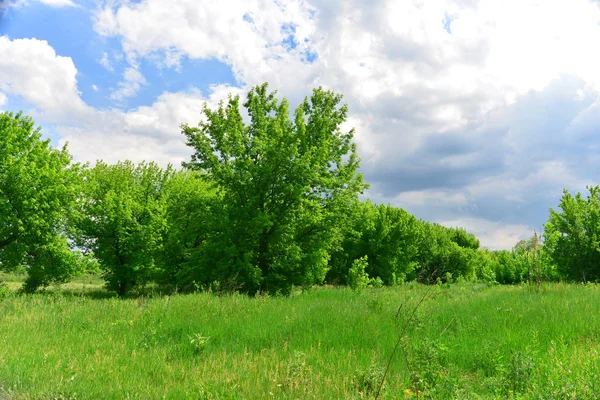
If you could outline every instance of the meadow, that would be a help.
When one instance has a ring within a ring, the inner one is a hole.
[[[540,287],[459,283],[448,285],[425,286],[411,283],[392,287],[370,288],[359,294],[347,288],[322,287],[294,292],[288,297],[271,296],[217,295],[210,293],[166,296],[150,291],[123,299],[103,290],[98,279],[84,277],[65,285],[52,287],[38,294],[22,295],[15,292],[23,277],[0,275],[0,370],[0,399],[345,399],[374,398],[403,326],[413,313],[391,362],[380,399],[428,398],[487,399],[499,398],[532,399],[600,399],[600,285],[544,284]]]

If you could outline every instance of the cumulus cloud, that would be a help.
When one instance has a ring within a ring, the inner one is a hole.
[[[111,98],[117,100],[123,100],[127,98],[135,96],[143,85],[147,84],[147,82],[143,75],[140,73],[138,69],[130,67],[126,69],[123,75],[124,80],[118,84],[118,88],[111,93]]]
[[[269,69],[269,61],[287,57],[286,50],[292,45],[298,57],[310,47],[305,40],[311,32],[309,21],[312,9],[303,1],[296,1],[281,3],[260,0],[250,1],[241,0],[204,4],[188,0],[176,0],[168,3],[158,0],[148,0],[137,3],[110,4],[97,11],[95,18],[95,28],[101,35],[122,37],[124,51],[131,57],[146,56],[159,52],[164,54],[165,65],[175,65],[181,55],[196,59],[207,59],[214,58],[230,64],[240,82],[253,82]]]
[[[513,247],[520,239],[532,237],[536,229],[532,227],[520,224],[508,224],[490,221],[484,219],[472,218],[463,218],[454,220],[438,221],[443,225],[449,227],[461,227],[474,234],[480,241],[481,247],[492,250],[509,249]],[[539,229],[536,231],[539,233]]]
[[[71,113],[80,113],[88,111],[88,106],[81,100],[77,86],[76,75],[77,71],[71,58],[57,55],[52,47],[45,40],[29,39],[19,39],[11,40],[5,36],[0,36],[0,89],[7,94],[19,96],[34,107],[36,112],[48,121],[58,120]]]
[[[4,93],[0,92],[0,106],[4,106],[8,101],[7,97]]]
[[[191,156],[191,150],[187,147],[179,126],[183,123],[195,125],[200,121],[202,108],[205,102],[214,107],[227,93],[238,91],[226,86],[212,86],[210,96],[206,97],[198,90],[174,93],[166,92],[162,94],[149,106],[143,106],[127,111],[116,110],[98,111],[87,120],[70,126],[63,125],[57,128],[61,135],[61,145],[69,142],[69,148],[75,155],[76,159],[81,161],[101,159],[111,162],[127,159],[137,162],[144,161],[155,161],[164,166],[170,163],[178,167]]]
[[[62,112],[72,116],[57,128],[79,159],[153,159],[177,164],[189,155],[178,129],[180,122],[196,123],[203,100],[213,104],[231,91],[245,92],[249,86],[267,81],[294,105],[319,84],[343,93],[351,109],[347,129],[354,125],[366,179],[373,184],[368,194],[376,202],[388,202],[405,208],[421,218],[471,228],[490,247],[510,247],[546,220],[548,207],[555,205],[563,187],[576,191],[597,180],[598,144],[595,133],[600,125],[600,55],[593,46],[600,41],[600,7],[586,0],[533,1],[457,0],[399,2],[391,0],[369,1],[290,0],[277,2],[260,0],[206,3],[189,0],[144,0],[137,2],[106,1],[94,13],[94,28],[101,36],[118,38],[130,65],[111,97],[118,102],[135,95],[147,81],[135,66],[144,57],[162,68],[180,68],[182,59],[216,59],[230,66],[237,81],[235,87],[217,86],[203,94],[194,90],[183,93],[164,93],[149,106],[130,110],[91,110],[80,100],[76,85],[76,70],[70,58],[58,56],[44,41],[17,42],[0,37],[0,91],[22,97],[47,118]],[[99,62],[107,69],[113,68],[106,53]]]

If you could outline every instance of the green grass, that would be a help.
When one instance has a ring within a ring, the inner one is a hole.
[[[600,287],[557,284],[543,286],[539,293],[526,287],[490,287],[467,285],[428,288],[410,284],[394,288],[370,289],[359,295],[347,289],[320,288],[288,297],[264,297],[250,298],[239,295],[219,297],[206,293],[166,297],[114,298],[97,286],[98,282],[84,280],[37,295],[16,295],[0,290],[0,349],[0,398],[155,399],[218,399],[339,399],[372,397],[393,348],[401,325],[426,291],[430,290],[408,329],[401,349],[392,361],[382,398],[514,398],[551,399],[555,398],[600,399]]]

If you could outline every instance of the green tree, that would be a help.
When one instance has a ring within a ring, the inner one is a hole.
[[[405,280],[407,275],[412,273],[416,265],[419,242],[418,238],[422,225],[420,221],[404,210],[390,205],[375,205],[369,201],[364,201],[356,204],[352,210],[350,221],[347,226],[341,248],[332,255],[331,268],[328,274],[328,282],[345,282],[348,275],[348,271],[354,260],[366,256],[369,261],[366,272],[373,278],[381,278],[384,283],[389,285]]]
[[[86,170],[83,199],[80,203],[80,216],[77,222],[78,234],[78,245],[92,253],[98,259],[108,289],[116,291],[121,296],[138,286],[155,278],[155,257],[162,244],[162,237],[166,224],[165,213],[166,209],[163,188],[171,173],[170,169],[163,170],[154,163],[142,163],[136,166],[130,161],[120,162],[114,165],[108,165],[100,160],[95,167]]]
[[[223,191],[223,217],[216,233],[211,235],[210,258],[213,268],[204,268],[196,278],[200,282],[235,280],[243,285],[241,289],[252,294],[257,291],[286,292],[293,286],[323,282],[328,266],[329,254],[334,243],[340,241],[340,228],[344,221],[348,206],[365,187],[361,174],[356,173],[360,163],[353,139],[353,130],[344,134],[339,127],[347,118],[347,105],[340,105],[342,96],[319,88],[296,109],[293,120],[289,119],[289,106],[287,100],[278,100],[265,84],[251,89],[244,104],[250,119],[246,125],[241,112],[239,96],[232,97],[213,111],[206,104],[203,110],[205,118],[196,128],[186,125],[182,127],[188,143],[195,151],[190,162],[184,164],[189,168],[205,171],[213,182]]]
[[[222,214],[223,203],[220,194],[206,176],[196,171],[182,170],[174,173],[165,183],[163,193],[166,197],[166,227],[163,231],[162,248],[158,251],[156,259],[158,271],[157,281],[162,284],[169,284],[177,286],[181,290],[192,289],[197,269],[209,264],[204,261],[206,245],[209,241],[209,237],[215,230],[215,225]]]
[[[472,279],[476,278],[475,271],[473,263],[476,258],[479,242],[473,237],[460,229],[448,228],[440,225],[423,222],[423,228],[419,248],[418,257],[419,267],[416,271],[416,278],[421,281],[430,283],[435,281],[437,278],[444,279],[449,276],[456,278],[460,276],[467,279]]]
[[[469,233],[463,228],[448,228],[447,232],[450,238],[450,240],[454,242],[463,248],[467,248],[475,250],[479,249],[480,245],[479,241],[473,234]]]
[[[66,223],[78,194],[78,166],[71,166],[71,158],[65,146],[59,150],[52,148],[49,140],[42,140],[41,131],[35,128],[33,120],[21,113],[8,113],[0,113],[0,270],[10,271],[20,266],[26,267],[28,277],[24,287],[25,291],[33,291],[52,282],[64,282],[77,273],[80,263],[80,257],[72,251],[67,241]]]
[[[559,205],[561,211],[557,211],[551,208],[549,218],[545,226],[544,239],[544,247],[549,253],[551,259],[557,267],[560,273],[567,278],[584,282],[600,280],[600,186],[588,187],[589,195],[584,199],[580,192],[573,196],[565,189]]]

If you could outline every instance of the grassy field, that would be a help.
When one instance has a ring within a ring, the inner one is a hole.
[[[7,285],[0,289],[0,399],[102,399],[268,399],[336,399],[373,398],[402,326],[425,294],[392,362],[381,399],[442,398],[600,399],[600,286],[546,285],[538,291],[525,287],[491,287],[465,284],[431,288],[409,284],[393,288],[369,289],[361,294],[338,288],[320,288],[286,297],[264,297],[250,298],[239,295],[218,297],[209,293],[117,299],[100,289],[98,280],[85,279],[35,295],[13,295],[20,278],[2,277]]]

